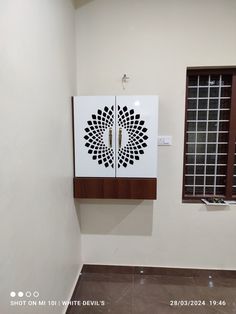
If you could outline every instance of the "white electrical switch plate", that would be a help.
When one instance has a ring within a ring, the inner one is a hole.
[[[172,145],[172,136],[158,136],[158,146],[168,146]]]

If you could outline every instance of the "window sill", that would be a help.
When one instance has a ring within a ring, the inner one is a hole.
[[[193,204],[202,203],[201,199],[183,199],[182,202],[184,204]]]
[[[220,206],[224,206],[229,205],[227,206],[236,205],[236,201],[235,199],[233,200],[229,200],[228,199],[227,204],[219,204],[215,203],[217,204],[208,205],[204,203],[201,199],[183,199],[182,202],[182,204],[205,204],[207,206],[215,206],[213,205]]]

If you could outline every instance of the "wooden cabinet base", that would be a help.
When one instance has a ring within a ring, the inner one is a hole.
[[[157,178],[96,178],[74,177],[74,198],[91,198],[114,199],[157,199],[157,194],[156,192],[157,188]]]

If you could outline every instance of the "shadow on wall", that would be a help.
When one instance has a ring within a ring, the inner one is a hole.
[[[85,234],[102,234],[125,235],[148,236],[152,235],[153,217],[153,201],[123,200],[75,200],[75,205],[80,224],[81,232]]]
[[[75,9],[82,7],[82,6],[87,4],[95,0],[71,0],[73,4]]]

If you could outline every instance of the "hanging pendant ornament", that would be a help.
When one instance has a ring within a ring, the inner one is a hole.
[[[125,90],[125,84],[127,84],[128,83],[130,78],[125,74],[124,74],[121,81],[122,81],[123,90]]]

